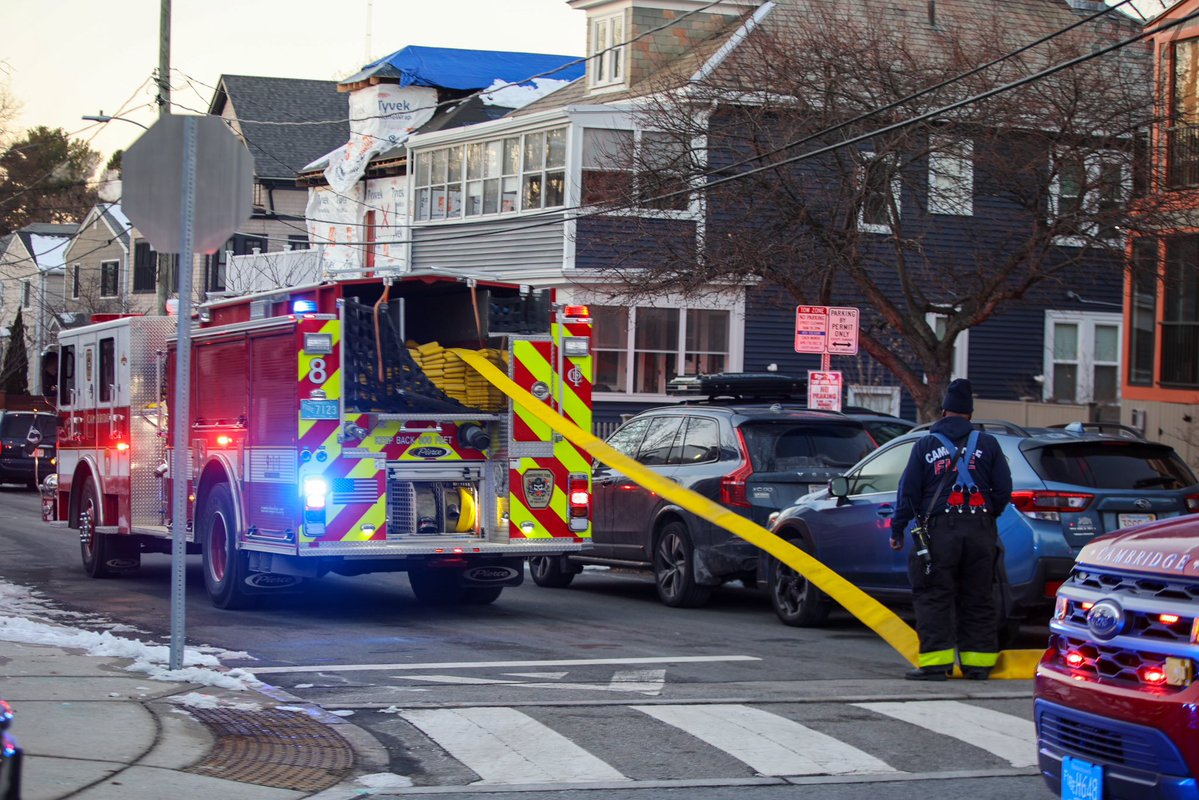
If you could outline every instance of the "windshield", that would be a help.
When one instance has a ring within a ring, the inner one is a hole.
[[[1100,442],[1096,441],[1051,445],[1031,451],[1028,458],[1037,472],[1044,480],[1102,489],[1179,489],[1197,483],[1194,474],[1171,448],[1157,444],[1133,442]]]
[[[52,415],[16,412],[9,412],[0,417],[0,437],[8,439],[26,439],[31,426],[35,425],[41,434],[45,443],[51,443],[55,440],[57,425],[57,418]]]
[[[783,472],[815,467],[847,469],[874,449],[874,444],[863,428],[840,424],[835,425],[795,422],[747,423],[742,428],[754,472]]]

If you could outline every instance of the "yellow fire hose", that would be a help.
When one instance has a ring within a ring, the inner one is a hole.
[[[455,353],[490,382],[554,430],[598,460],[623,473],[645,488],[753,544],[795,570],[881,637],[914,666],[918,661],[918,640],[915,631],[893,612],[808,554],[753,522],[692,491],[685,489],[619,452],[600,439],[572,424],[518,385],[488,361],[470,350],[456,349]],[[1032,677],[1043,650],[1007,650],[1000,653],[998,662],[991,674],[993,678],[1028,679]]]

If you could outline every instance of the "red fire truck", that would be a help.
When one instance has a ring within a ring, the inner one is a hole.
[[[591,428],[591,326],[586,307],[554,307],[550,293],[502,283],[427,274],[334,281],[221,300],[200,306],[191,345],[187,552],[202,554],[205,586],[215,606],[232,609],[325,575],[405,570],[417,599],[431,603],[489,603],[523,579],[524,558],[578,552],[590,542],[590,459],[504,393],[496,391],[448,348],[486,349],[514,382],[579,427]],[[84,569],[95,578],[136,572],[143,553],[170,553],[173,432],[168,411],[175,392],[175,318],[131,315],[61,332],[58,391],[60,420],[57,486],[47,512],[56,523],[78,530]]]

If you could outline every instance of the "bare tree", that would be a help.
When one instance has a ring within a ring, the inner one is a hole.
[[[954,17],[927,18],[937,6],[913,0],[811,0],[802,4],[782,2],[714,73],[681,89],[667,85],[641,99],[637,125],[656,134],[609,156],[606,167],[584,175],[585,201],[630,208],[682,209],[686,195],[661,196],[678,187],[701,189],[705,223],[701,236],[662,236],[662,214],[626,215],[621,235],[597,246],[611,253],[610,275],[629,295],[709,293],[714,285],[747,285],[782,304],[862,305],[861,348],[912,393],[923,419],[933,418],[950,375],[957,336],[1016,303],[1062,283],[1085,287],[1091,279],[1119,280],[1128,236],[1161,221],[1146,199],[1135,217],[1129,211],[1142,135],[1154,120],[1150,60],[1143,49],[1127,48],[1040,79],[1026,80],[1045,67],[1077,58],[1139,30],[1129,22],[1092,23],[958,81],[948,82],[1078,18],[1064,5],[1022,2],[982,4],[938,3]],[[1009,84],[1014,88],[942,113],[932,113]]]

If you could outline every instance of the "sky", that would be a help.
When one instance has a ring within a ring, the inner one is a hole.
[[[336,80],[351,74],[370,61],[410,45],[436,46],[583,55],[585,44],[584,12],[573,9],[563,0],[211,0],[172,0],[171,62],[175,113],[206,112],[220,74]],[[64,128],[106,156],[129,146],[143,131],[127,122],[91,123],[80,120],[83,115],[116,114],[148,126],[156,117],[152,76],[158,65],[160,0],[0,0],[0,83],[23,107],[15,125],[19,130],[39,125]],[[1160,13],[1163,0],[1132,0],[1144,13]]]
[[[172,0],[171,52],[172,98],[176,113],[206,112],[220,74],[335,80],[352,74],[371,61],[409,45],[435,46],[583,55],[585,44],[584,12],[573,9],[563,0],[223,0]],[[91,123],[80,120],[83,115],[116,114],[148,126],[156,119],[154,75],[159,59],[160,0],[0,0],[0,84],[23,106],[15,126],[21,130],[40,125],[67,130],[106,156],[130,145],[143,131],[127,122]]]

